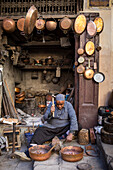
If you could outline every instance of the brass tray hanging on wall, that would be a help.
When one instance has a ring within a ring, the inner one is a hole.
[[[35,5],[31,6],[27,13],[25,20],[24,26],[24,30],[25,34],[31,34],[35,26],[36,21],[38,16],[38,12],[35,6],[33,6]]]

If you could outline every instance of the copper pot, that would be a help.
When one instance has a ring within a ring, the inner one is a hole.
[[[83,148],[76,146],[68,146],[63,148],[62,148],[60,152],[61,152],[62,159],[66,161],[73,162],[80,161],[83,157],[83,152],[84,152]]]
[[[14,32],[16,28],[15,21],[11,18],[5,18],[3,21],[3,28],[6,32],[10,33]]]
[[[51,31],[55,30],[57,26],[57,22],[53,20],[48,21],[46,22],[46,26],[47,30]]]
[[[25,95],[23,96],[18,98],[17,100],[19,101],[23,101],[25,97]]]
[[[17,87],[15,87],[15,91],[16,93],[20,93],[21,88]]]
[[[52,149],[56,146],[55,145],[51,148],[50,146],[44,145],[38,145],[36,146],[30,147],[29,150],[30,157],[34,160],[39,161],[43,161],[49,159],[50,155],[51,157],[51,153]]]
[[[24,91],[22,92],[21,93],[16,95],[16,97],[21,97],[25,96],[25,92]]]
[[[45,105],[41,104],[37,106],[40,108],[45,108],[47,106]]]
[[[24,31],[24,26],[25,18],[21,18],[19,19],[18,19],[17,23],[17,27],[19,30],[20,31],[24,32],[22,31]]]
[[[61,30],[66,31],[70,30],[72,26],[72,22],[71,19],[67,18],[69,17],[65,17],[62,19],[61,20],[59,24]]]
[[[16,100],[14,101],[17,103],[22,104],[24,102]]]
[[[45,28],[45,20],[44,22],[43,18],[39,18],[36,22],[35,25],[38,31],[39,30],[44,30]]]

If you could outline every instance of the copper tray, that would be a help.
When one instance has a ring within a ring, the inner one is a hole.
[[[31,6],[27,13],[25,20],[24,26],[24,30],[25,34],[31,34],[35,26],[36,20],[37,20],[38,12],[35,6],[33,6],[35,5]]]
[[[79,161],[83,158],[83,154],[84,150],[80,147],[76,146],[68,146],[63,148],[62,148],[60,152],[61,152],[62,159],[66,161],[73,162]]]

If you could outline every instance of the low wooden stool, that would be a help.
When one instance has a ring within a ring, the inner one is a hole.
[[[11,128],[9,129],[5,129],[3,130],[3,134],[6,140],[6,150],[9,151],[9,149],[13,147],[13,141],[12,143],[13,139],[13,129]],[[15,148],[16,148],[20,149],[21,147],[20,134],[20,129],[18,128],[16,128],[15,133]]]

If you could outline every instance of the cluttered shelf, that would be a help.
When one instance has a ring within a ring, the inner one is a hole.
[[[32,65],[27,65],[23,67],[21,67],[21,70],[29,70],[34,69],[32,70],[41,69],[56,69],[58,67],[56,66],[39,66],[35,65],[31,66]],[[64,69],[71,69],[70,66],[62,66],[59,68]]]

